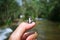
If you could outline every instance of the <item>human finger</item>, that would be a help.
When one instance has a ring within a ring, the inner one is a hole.
[[[36,31],[35,33],[28,36],[26,40],[36,40],[36,39],[38,35]]]

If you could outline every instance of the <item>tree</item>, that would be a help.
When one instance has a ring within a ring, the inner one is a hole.
[[[0,20],[1,18],[0,22],[2,19],[5,23],[8,19],[9,21],[9,18],[13,16],[15,19],[17,17],[20,12],[20,7],[16,1],[14,0],[0,0]]]
[[[52,20],[56,17],[53,15],[56,15],[58,19],[60,18],[59,14],[60,16],[59,12],[57,15],[56,11],[54,11],[54,14],[53,11],[54,10],[56,9],[57,11],[59,9],[60,5],[59,7],[60,3],[60,0],[21,0],[23,1],[23,5],[21,7],[21,13],[25,14],[23,15],[28,14],[28,16],[30,16],[34,19],[36,17],[40,17],[45,18],[51,20]],[[59,8],[57,9],[55,8]],[[53,16],[54,16],[54,17],[53,18]]]

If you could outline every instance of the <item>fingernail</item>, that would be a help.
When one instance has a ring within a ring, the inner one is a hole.
[[[36,33],[34,32],[30,32],[29,35]]]

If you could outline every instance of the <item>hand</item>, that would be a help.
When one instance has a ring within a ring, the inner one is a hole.
[[[35,40],[37,37],[37,33],[35,32],[27,32],[25,31],[29,30],[34,27],[35,23],[33,22],[30,24],[24,22],[22,23],[21,23],[11,35],[9,39],[10,40]]]

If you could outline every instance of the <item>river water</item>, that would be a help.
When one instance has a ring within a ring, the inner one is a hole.
[[[31,30],[37,31],[39,35],[38,36],[38,40],[60,40],[60,23],[56,23],[46,20],[39,20],[41,21],[37,21],[36,24],[37,24],[35,28],[34,28]]]

